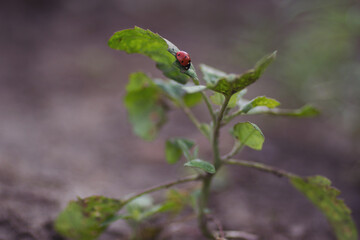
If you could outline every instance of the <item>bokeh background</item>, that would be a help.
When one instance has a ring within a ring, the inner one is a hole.
[[[69,200],[90,195],[102,194],[112,197],[119,197],[185,174],[181,164],[169,167],[164,160],[163,141],[171,136],[181,136],[196,139],[201,146],[200,151],[204,158],[212,156],[206,142],[181,112],[171,110],[168,123],[154,142],[144,142],[133,135],[122,100],[128,75],[132,72],[141,70],[155,77],[162,77],[150,59],[139,55],[129,55],[109,49],[107,42],[113,32],[137,25],[157,32],[191,54],[194,65],[205,63],[228,72],[240,73],[250,67],[263,55],[278,49],[278,57],[259,82],[249,88],[248,97],[264,95],[278,99],[284,108],[296,108],[310,102],[322,110],[321,116],[313,119],[295,119],[275,117],[248,118],[259,125],[267,138],[262,152],[246,149],[240,158],[264,162],[303,175],[320,174],[329,177],[342,192],[341,196],[351,208],[358,227],[360,223],[360,7],[359,1],[341,0],[318,0],[306,1],[284,0],[256,1],[226,0],[197,1],[147,0],[76,0],[19,0],[1,2],[0,11],[0,239],[61,239],[52,231],[52,221]],[[211,200],[211,207],[226,229],[247,231],[266,239],[334,239],[326,220],[310,203],[284,180],[251,170],[239,168],[226,172]],[[128,229],[119,223],[100,239],[119,239]],[[224,130],[222,151],[227,153],[233,142]],[[189,233],[197,228],[193,225],[191,230],[179,231],[182,239],[199,239]],[[199,106],[194,109],[201,120],[207,120],[205,106]]]

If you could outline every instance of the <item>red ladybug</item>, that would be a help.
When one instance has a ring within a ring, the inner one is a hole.
[[[176,53],[176,57],[180,64],[187,70],[190,68],[191,63],[191,59],[188,53],[184,51],[179,51]]]

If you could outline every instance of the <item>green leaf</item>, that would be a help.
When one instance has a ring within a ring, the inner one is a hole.
[[[254,124],[249,122],[241,122],[243,123],[238,123],[233,127],[232,131],[232,135],[237,139],[243,144],[247,146],[256,150],[261,150],[264,142],[265,138],[263,134],[257,125]]]
[[[142,221],[145,218],[144,213],[149,209],[154,206],[153,198],[151,196],[147,195],[143,195],[143,196],[137,198],[132,201],[128,204],[126,205],[127,219],[128,220],[132,220],[138,222]]]
[[[184,65],[183,67],[177,60],[174,63],[173,61],[173,66],[174,66],[179,69],[180,69],[180,72],[185,74],[187,75],[193,79],[199,80],[198,79],[198,78],[194,67],[191,61],[191,64],[189,69],[185,69]],[[175,58],[175,53],[174,56]]]
[[[240,110],[245,113],[249,112],[252,109],[259,106],[263,106],[271,109],[276,107],[280,105],[280,104],[277,100],[270,98],[268,98],[264,96],[259,96],[261,97],[256,97],[256,98],[241,106]]]
[[[161,91],[148,76],[143,73],[139,72],[130,75],[130,82],[126,87],[127,93],[124,99],[124,103],[127,110],[129,114],[129,119],[133,126],[135,134],[146,140],[152,140],[156,137],[158,130],[166,121],[166,106],[162,104],[161,97]]]
[[[229,96],[235,93],[240,91],[251,84],[255,82],[262,74],[270,63],[275,59],[276,55],[276,51],[271,54],[263,58],[255,64],[254,68],[249,70],[244,73],[239,75],[233,74],[226,74],[226,73],[206,65],[202,64],[200,67],[204,77],[204,79],[207,83],[207,87],[212,90],[223,94]]]
[[[158,87],[169,97],[173,100],[181,101],[182,97],[187,93],[182,89],[182,85],[173,81],[165,81],[161,79],[155,79],[155,82]]]
[[[55,222],[55,229],[62,235],[68,238],[75,240],[92,240],[97,238],[107,227],[103,225],[103,223],[114,217],[117,212],[123,207],[122,203],[120,200],[108,198],[100,196],[93,196],[87,198],[69,202],[68,206],[60,213]]]
[[[241,90],[238,94],[238,99],[242,99],[247,92],[249,90],[246,89]]]
[[[172,193],[171,199],[167,194],[167,200],[163,203],[154,205],[152,198],[147,195],[145,195],[134,200],[126,207],[127,214],[123,215],[119,215],[110,220],[122,219],[135,221],[136,222],[140,222],[145,220],[159,213],[171,212],[175,213],[181,210],[184,205],[179,203],[178,195],[176,200]]]
[[[118,214],[120,215],[116,215],[111,218],[110,218],[102,223],[102,226],[107,226],[114,222],[115,222],[121,219],[126,220],[132,219],[131,218],[131,216],[122,214]]]
[[[216,172],[215,168],[211,163],[198,159],[194,159],[196,160],[192,160],[184,164],[184,166],[195,168],[198,168],[206,172],[213,174]]]
[[[210,98],[213,103],[217,105],[222,106],[225,100],[225,96],[223,94],[216,92],[210,97]],[[237,104],[238,94],[233,94],[230,99],[227,107],[230,108],[234,108]]]
[[[183,100],[186,106],[188,107],[192,107],[200,103],[203,99],[201,93],[197,92],[199,93],[195,93],[189,94],[184,95]]]
[[[195,71],[192,65],[189,70],[185,70],[178,62],[174,56],[179,49],[169,41],[163,38],[159,35],[154,33],[149,30],[145,30],[138,27],[134,27],[134,29],[126,29],[115,33],[109,40],[108,44],[111,48],[124,51],[130,54],[133,53],[137,53],[145,55],[149,57],[156,62],[157,68],[161,70],[165,76],[178,82],[183,84],[188,81],[188,76],[197,78]]]
[[[302,107],[303,108],[293,110],[274,108],[276,109],[271,109],[259,107],[255,109],[253,109],[247,114],[267,114],[279,116],[299,117],[313,117],[319,115],[319,110],[310,105],[306,105]]]
[[[214,94],[210,96],[210,100],[215,104],[219,106],[222,106],[225,99],[224,95],[220,93],[215,92]]]
[[[204,90],[207,87],[203,86],[185,86],[172,81],[165,81],[161,79],[156,79],[155,81],[156,85],[160,87],[167,96],[172,100],[176,102],[184,102],[185,106],[192,107],[202,101],[202,97],[200,92]]]
[[[194,85],[190,86],[182,86],[182,88],[185,92],[190,93],[197,93],[205,90],[206,88],[206,86],[200,85]]]
[[[183,153],[187,158],[191,158],[190,155],[190,149],[194,146],[194,142],[190,140],[181,138],[173,138],[168,140],[167,140],[165,144],[165,153],[166,159],[169,164],[173,164],[176,163],[181,157]]]
[[[324,177],[320,176],[315,176],[304,178],[296,176],[290,177],[290,181],[295,188],[306,196],[315,206],[319,208],[326,217],[333,229],[338,240],[357,240],[358,236],[356,228],[352,218],[350,209],[346,205],[343,200],[337,198],[340,193],[340,191],[332,187],[330,180]]]

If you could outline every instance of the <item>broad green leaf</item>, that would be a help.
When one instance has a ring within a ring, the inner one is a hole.
[[[188,81],[188,76],[197,78],[195,71],[192,65],[189,70],[185,70],[176,60],[174,51],[178,50],[178,48],[170,42],[163,38],[159,35],[154,33],[149,30],[145,30],[139,27],[135,27],[132,29],[126,29],[115,33],[109,40],[108,44],[111,48],[124,51],[130,54],[133,53],[137,53],[145,55],[149,57],[156,62],[157,68],[161,70],[165,76],[178,82],[183,84]]]
[[[181,140],[177,140],[177,143],[181,150],[182,150],[182,154],[183,153],[185,158],[189,161],[193,159],[193,157],[191,153],[190,152],[190,148],[194,145],[190,145],[193,143],[191,141],[185,140],[187,141]]]
[[[187,158],[191,158],[190,155],[190,149],[194,146],[194,142],[190,140],[186,139],[178,138],[174,138],[167,140],[165,144],[165,153],[166,159],[169,164],[173,164],[176,163],[181,157],[183,153]]]
[[[206,89],[206,86],[200,85],[195,85],[191,86],[182,86],[182,88],[185,92],[190,93],[195,93],[203,91]]]
[[[247,92],[249,90],[246,89],[241,90],[238,94],[238,99],[242,99]]]
[[[146,195],[134,200],[128,204],[126,208],[127,214],[117,216],[110,220],[115,221],[119,219],[132,220],[130,221],[140,222],[145,220],[159,213],[171,212],[175,213],[179,212],[182,208],[184,203],[179,202],[179,195],[175,200],[173,192],[171,195],[167,194],[166,201],[160,204],[153,204],[153,200],[150,196]]]
[[[216,92],[210,97],[210,98],[213,103],[217,105],[222,106],[225,100],[225,96],[223,94]],[[230,99],[227,107],[230,108],[234,108],[237,104],[238,94],[233,94]]]
[[[207,87],[212,90],[223,94],[229,96],[235,93],[240,91],[251,84],[255,82],[262,74],[270,63],[275,59],[276,55],[276,51],[271,54],[265,57],[255,64],[254,68],[249,70],[244,73],[239,75],[235,74],[226,74],[226,73],[206,65],[202,64],[200,67],[204,77],[204,79],[207,83]]]
[[[129,220],[133,220],[137,222],[138,222],[142,221],[144,217],[144,213],[149,209],[154,206],[154,202],[152,197],[148,195],[144,195],[142,196],[137,198],[132,201],[128,204],[127,204],[125,208],[127,213],[127,219]]]
[[[175,163],[181,158],[182,154],[182,150],[174,143],[168,140],[167,140],[165,144],[165,153],[166,159],[169,164],[173,164]]]
[[[114,222],[115,222],[121,219],[123,220],[127,220],[132,219],[131,216],[124,214],[119,214],[117,215],[116,215],[111,218],[110,218],[102,223],[102,226],[107,226]]]
[[[198,104],[203,100],[202,96],[200,92],[196,92],[198,93],[185,94],[183,98],[183,100],[186,106],[188,107],[192,107]]]
[[[161,79],[155,79],[155,81],[156,85],[160,87],[163,92],[169,97],[174,100],[181,100],[182,98],[186,93],[182,88],[182,85],[173,81],[165,81]]]
[[[126,88],[127,93],[124,99],[124,103],[127,110],[129,114],[129,119],[133,126],[135,134],[146,140],[153,140],[156,136],[159,128],[165,123],[166,119],[165,113],[167,109],[165,105],[162,104],[161,97],[161,90],[148,76],[143,73],[139,72],[130,75],[130,81]]]
[[[165,81],[160,79],[156,79],[155,81],[156,85],[160,87],[167,96],[172,100],[176,102],[181,101],[179,102],[183,102],[186,106],[191,107],[195,106],[197,104],[202,101],[202,97],[200,92],[204,90],[205,86],[185,86],[175,82],[171,81]]]
[[[261,97],[256,97],[256,98],[241,106],[240,110],[245,113],[249,112],[252,109],[259,106],[263,106],[271,109],[276,107],[280,105],[280,104],[277,100],[270,98],[268,98],[264,96],[259,96]]]
[[[210,96],[210,100],[215,104],[219,106],[222,106],[224,102],[225,98],[223,94],[215,92],[214,94]]]
[[[180,72],[185,74],[194,79],[198,80],[198,78],[194,67],[192,63],[192,61],[190,67],[190,68],[186,70],[177,60],[174,63],[173,61],[173,66],[174,66],[180,70]],[[175,57],[176,57],[175,53],[174,56]]]
[[[257,125],[254,124],[249,122],[243,122],[241,123],[237,123],[233,128],[231,134],[243,144],[247,146],[256,150],[261,150],[264,142],[265,138],[263,134]]]
[[[219,79],[226,79],[228,76],[229,75],[222,71],[209,66],[204,64],[201,64],[200,66],[201,72],[202,70],[203,77],[208,86],[214,86],[218,83]]]
[[[120,200],[108,198],[100,196],[94,196],[69,202],[68,206],[60,213],[55,222],[55,229],[62,235],[73,240],[92,240],[97,238],[107,227],[103,225],[103,223],[114,217],[117,212],[123,207],[122,203]]]
[[[198,159],[194,159],[184,164],[184,166],[195,168],[198,168],[206,172],[213,174],[216,172],[215,168],[211,163]]]
[[[275,108],[273,109],[264,108],[260,107],[255,108],[248,112],[248,114],[267,114],[279,116],[299,117],[313,117],[319,115],[319,110],[310,105],[306,105],[302,107],[303,108],[292,110]]]
[[[315,206],[319,208],[326,217],[333,229],[338,240],[357,240],[358,238],[356,227],[351,216],[351,212],[342,199],[337,198],[340,193],[340,191],[332,187],[330,180],[324,177],[320,176],[315,176],[304,178],[296,176],[290,177],[290,181],[294,187],[306,196]]]

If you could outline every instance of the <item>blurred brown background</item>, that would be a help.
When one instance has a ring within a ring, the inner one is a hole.
[[[266,138],[263,152],[246,149],[240,158],[264,162],[303,175],[321,174],[328,177],[342,192],[341,196],[351,208],[358,227],[360,222],[360,5],[358,1],[315,0],[311,1],[279,0],[264,1],[218,0],[179,1],[163,0],[102,1],[98,0],[19,0],[2,2],[0,12],[0,239],[59,239],[51,230],[51,222],[68,201],[80,196],[103,194],[112,197],[120,197],[183,174],[181,164],[170,166],[164,161],[163,141],[170,136],[180,136],[196,139],[201,146],[200,151],[204,158],[211,156],[210,148],[181,112],[172,111],[169,116],[169,122],[162,130],[158,139],[151,144],[133,136],[122,101],[127,77],[131,72],[141,70],[157,77],[162,77],[151,60],[143,56],[121,53],[108,48],[107,41],[113,32],[137,25],[157,32],[191,54],[194,65],[205,63],[228,72],[240,73],[253,65],[259,57],[278,49],[278,57],[259,82],[249,88],[248,97],[264,95],[278,99],[284,108],[297,108],[308,102],[320,107],[323,115],[314,119],[297,119],[266,117],[249,118],[264,131]],[[238,168],[227,172],[227,183],[211,198],[211,205],[226,229],[242,230],[254,233],[265,239],[335,239],[324,217],[302,196],[283,180],[247,169]],[[232,142],[225,129],[222,149],[224,153],[231,148]],[[116,239],[117,234],[123,231],[123,225],[111,229],[114,235],[105,235],[100,239]],[[204,105],[195,108],[201,120],[207,120]]]

